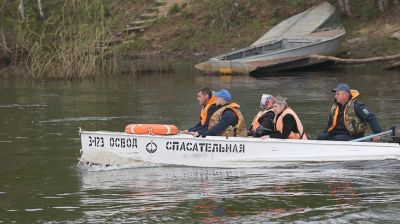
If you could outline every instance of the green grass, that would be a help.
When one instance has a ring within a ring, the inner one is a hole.
[[[106,1],[98,0],[93,1],[85,0],[71,0],[59,5],[54,5],[50,10],[46,10],[46,19],[43,21],[39,18],[32,3],[25,2],[25,19],[21,20],[17,18],[13,21],[15,29],[9,32],[14,32],[16,36],[13,51],[18,53],[12,54],[13,60],[13,66],[11,72],[18,74],[25,74],[26,78],[39,79],[56,79],[60,78],[73,79],[87,77],[92,77],[102,73],[113,74],[118,72],[118,67],[110,56],[120,49],[113,49],[109,51],[97,47],[102,42],[107,41],[110,37],[109,20],[107,15],[109,10]]]
[[[169,14],[173,14],[171,15],[179,13],[181,10],[181,6],[180,8],[179,4],[175,3],[169,8],[168,13]]]

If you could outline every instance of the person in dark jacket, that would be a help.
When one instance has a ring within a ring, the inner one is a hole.
[[[210,136],[220,136],[233,137],[238,136],[243,137],[247,136],[246,125],[242,114],[239,110],[240,106],[232,101],[232,97],[228,90],[224,89],[220,91],[213,94],[216,98],[216,103],[218,108],[216,112],[214,112],[210,119],[209,125],[207,130],[203,132],[198,132],[199,135],[203,137]]]
[[[209,121],[213,113],[217,110],[216,101],[216,97],[212,95],[212,91],[208,88],[207,87],[200,89],[197,94],[197,100],[201,106],[200,117],[199,121],[196,124],[196,125],[190,128],[183,131],[184,134],[198,135],[197,131],[198,132],[201,132],[206,131],[209,125]]]
[[[272,109],[272,103],[274,99],[275,98],[271,95],[267,94],[262,94],[260,102],[260,110],[254,118],[248,132],[248,136],[259,137],[270,134],[274,129],[274,123],[273,123],[275,115]]]
[[[331,90],[335,93],[335,102],[332,106],[328,124],[324,131],[316,138],[319,140],[328,140],[347,141],[363,137],[368,128],[368,123],[374,134],[382,132],[378,119],[362,102],[357,99],[359,92],[350,88],[347,84],[337,84],[337,87]],[[380,141],[380,136],[375,136],[372,141]]]

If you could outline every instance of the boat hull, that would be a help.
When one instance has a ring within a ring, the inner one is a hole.
[[[273,59],[287,58],[302,57],[312,55],[336,55],[340,53],[340,49],[343,35],[346,33],[340,32],[341,33],[332,38],[324,40],[319,42],[311,43],[308,45],[298,47],[294,47],[290,49],[283,49],[283,50],[268,54],[262,54],[240,59],[237,61],[245,62],[260,61],[275,60]]]
[[[322,60],[310,60],[308,56],[315,55],[326,55],[335,56],[339,54],[343,36],[344,36],[345,32],[341,30],[336,31],[331,31],[336,33],[334,37],[328,38],[321,38],[324,40],[309,43],[309,44],[296,47],[296,46],[287,49],[285,48],[272,52],[249,56],[232,60],[221,60],[223,56],[211,59],[205,62],[195,65],[196,68],[207,74],[233,74],[248,75],[257,72],[257,73],[289,69],[303,67],[325,62]],[[238,53],[242,52],[238,49]]]
[[[318,162],[368,160],[400,159],[400,145],[393,143],[370,143],[303,140],[259,139],[253,138],[232,137],[228,138],[216,136],[212,136],[204,138],[196,138],[189,135],[180,134],[172,136],[140,135],[112,132],[94,131],[96,132],[81,131],[81,161],[97,164],[108,165],[177,165],[207,167],[253,167],[268,166],[272,164],[299,162]]]

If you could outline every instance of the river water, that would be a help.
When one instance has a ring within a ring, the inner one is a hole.
[[[226,88],[230,90],[235,101],[242,106],[242,110],[248,123],[257,111],[260,95],[266,93],[287,97],[289,105],[301,116],[306,129],[314,137],[324,128],[333,98],[332,88],[339,82],[346,82],[361,92],[361,98],[379,118],[384,129],[389,129],[392,124],[400,123],[400,72],[383,72],[377,68],[360,66],[352,68],[329,68],[325,70],[281,73],[274,77],[255,78],[244,76],[204,76],[188,68],[182,68],[171,74],[153,74],[71,82],[58,82],[0,81],[0,223],[64,222],[69,223],[229,223],[288,223],[322,222],[335,223],[397,223],[400,219],[400,163],[396,161],[385,161],[297,164],[288,166],[240,169],[177,167],[155,167],[122,169],[117,167],[97,167],[78,164],[80,145],[78,129],[93,130],[123,131],[128,123],[168,123],[175,124],[182,129],[190,126],[198,120],[199,107],[195,99],[196,90],[207,85],[215,90]]]

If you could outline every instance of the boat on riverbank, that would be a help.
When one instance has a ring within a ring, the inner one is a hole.
[[[283,70],[307,66],[323,62],[323,60],[314,60],[308,57],[314,55],[335,56],[339,54],[342,39],[345,34],[345,30],[340,23],[333,6],[327,2],[322,3],[304,12],[291,17],[280,23],[248,47],[226,53],[212,58],[205,62],[200,63],[194,66],[205,74],[246,74],[255,75],[262,74],[269,71]]]
[[[304,140],[262,139],[257,138],[209,136],[205,138],[198,138],[185,134],[169,135],[171,136],[129,134],[122,132],[90,131],[80,130],[81,142],[81,162],[104,165],[138,166],[145,165],[151,166],[158,165],[177,165],[201,167],[227,167],[231,168],[242,167],[261,167],[273,164],[282,164],[302,162],[320,162],[353,161],[394,159],[400,160],[400,145],[396,143],[350,142]]]

